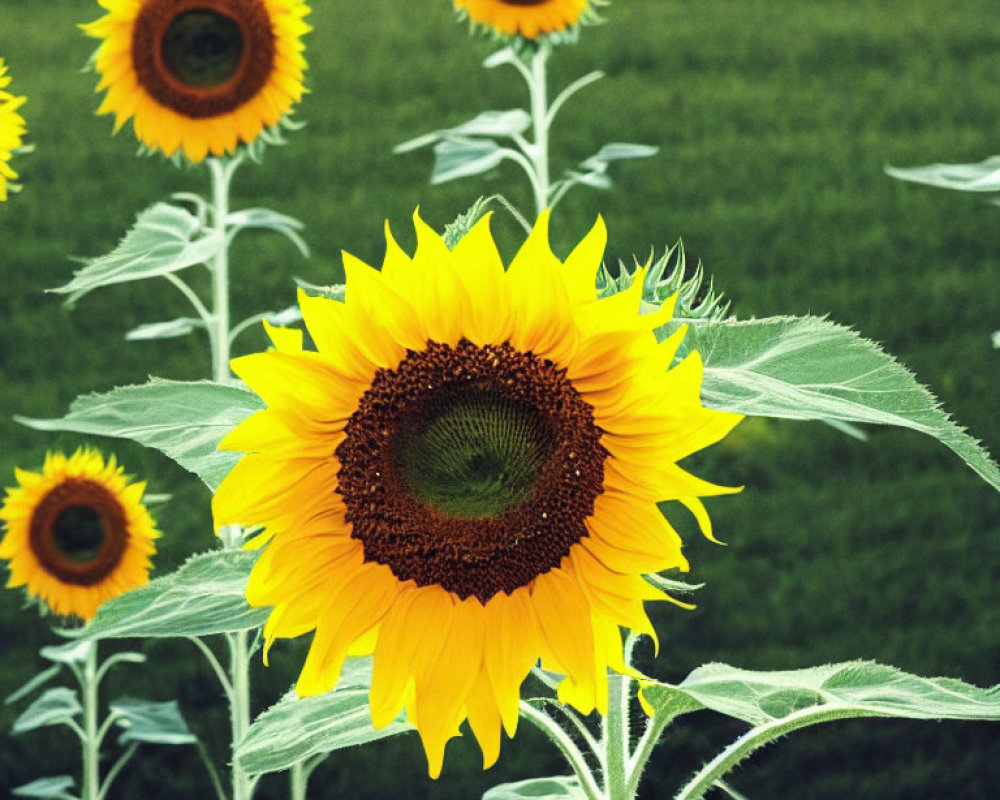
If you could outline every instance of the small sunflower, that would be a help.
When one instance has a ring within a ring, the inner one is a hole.
[[[303,18],[311,11],[303,0],[99,0],[108,13],[95,22],[82,26],[86,33],[102,40],[96,55],[96,69],[102,76],[96,91],[108,91],[97,113],[115,113],[115,132],[131,117],[138,137],[144,144],[169,156],[181,149],[190,161],[199,162],[209,154],[220,156],[235,149],[238,142],[251,143],[266,126],[276,125],[303,93],[303,75],[306,68],[301,37],[310,30]]]
[[[19,176],[9,165],[13,152],[21,147],[26,129],[25,121],[18,112],[19,107],[25,102],[26,98],[13,96],[4,89],[12,82],[10,77],[6,75],[7,69],[4,60],[0,57],[0,201],[6,201],[8,196],[8,184]]]
[[[543,35],[560,33],[577,25],[593,5],[592,0],[453,0],[456,10],[467,15],[472,22],[492,29],[501,35],[520,36],[526,39],[536,39]]]
[[[9,561],[10,577],[8,587],[26,586],[29,593],[41,599],[56,614],[90,620],[102,603],[148,581],[151,555],[156,551],[153,541],[160,534],[141,500],[146,483],[129,483],[112,455],[106,464],[99,452],[81,449],[68,458],[63,453],[49,453],[40,474],[16,469],[18,487],[7,489],[0,516],[7,529],[0,546],[0,557]]]
[[[213,498],[215,524],[261,524],[266,544],[246,587],[250,604],[275,607],[265,627],[266,642],[316,631],[296,687],[303,697],[332,689],[346,656],[373,654],[371,713],[376,727],[386,726],[404,707],[421,735],[433,777],[441,770],[445,744],[467,718],[490,766],[499,754],[501,724],[513,736],[517,724],[520,687],[535,661],[564,676],[558,696],[585,712],[607,709],[607,667],[626,672],[620,627],[654,635],[643,601],[669,599],[641,576],[670,568],[687,569],[679,538],[655,504],[676,499],[693,510],[710,536],[700,497],[732,491],[697,479],[675,462],[723,437],[741,417],[705,409],[699,401],[702,363],[694,352],[672,367],[683,330],[658,343],[654,330],[671,321],[671,304],[641,315],[643,271],[636,273],[630,290],[599,300],[594,285],[607,237],[601,220],[563,263],[549,250],[546,212],[505,271],[485,217],[451,249],[416,216],[417,248],[411,259],[387,233],[387,252],[381,272],[346,254],[347,302],[299,295],[304,320],[317,351],[303,349],[301,332],[267,327],[277,349],[236,359],[232,368],[268,405],[233,430],[221,447],[245,452]]]

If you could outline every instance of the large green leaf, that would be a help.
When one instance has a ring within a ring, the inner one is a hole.
[[[722,664],[711,664],[698,668],[677,686],[658,684],[644,686],[641,695],[647,710],[667,718],[707,708],[754,726],[704,766],[676,796],[676,800],[697,800],[730,770],[757,749],[793,731],[821,723],[844,719],[869,717],[1000,721],[1000,685],[985,690],[952,678],[924,678],[871,662],[856,661],[798,670],[769,672],[743,670]]]
[[[76,691],[63,687],[57,687],[49,689],[34,701],[15,721],[12,727],[12,733],[18,734],[44,727],[66,723],[82,712]]]
[[[961,457],[971,469],[1000,491],[1000,470],[985,449],[942,411],[936,398],[901,364],[875,344],[843,326],[817,317],[779,317],[746,321],[692,321],[684,346],[699,351],[705,364],[702,398],[708,407],[756,416],[878,424],[905,427],[934,437]]]
[[[984,689],[950,678],[923,678],[875,662],[855,661],[797,670],[768,672],[744,670],[723,664],[709,664],[697,669],[675,687],[658,684],[643,688],[643,697],[655,707],[675,701],[674,694],[681,693],[701,706],[758,726],[798,715],[806,720],[813,714],[819,722],[832,715],[837,718],[850,716],[982,720],[1000,721],[1000,686]]]
[[[576,776],[559,776],[557,777],[535,778],[513,783],[502,784],[492,788],[484,794],[482,800],[541,800],[580,800],[586,796]]]
[[[102,257],[88,261],[66,285],[51,291],[70,295],[70,303],[97,287],[139,280],[172,273],[210,260],[226,242],[217,232],[203,227],[200,219],[183,208],[165,203],[157,203],[139,214],[135,224],[112,252]]]
[[[164,638],[169,637],[203,636],[256,629],[264,624],[269,613],[268,608],[250,608],[245,599],[244,592],[248,576],[256,556],[254,552],[218,550],[194,556],[174,572],[155,579],[148,584],[125,593],[103,604],[91,622],[79,631],[79,635],[91,639],[138,637]]]
[[[110,709],[118,715],[117,724],[124,730],[119,738],[119,745],[134,742],[174,745],[197,743],[197,738],[189,729],[180,712],[177,701],[155,702],[122,697],[110,703]]]
[[[243,768],[250,773],[264,773],[286,770],[296,763],[313,756],[363,744],[412,730],[410,725],[397,721],[380,730],[372,728],[369,706],[370,659],[349,659],[336,689],[323,695],[299,699],[292,691],[254,721],[236,750],[235,757]]]
[[[213,490],[241,456],[235,453],[217,451],[218,442],[242,420],[264,406],[256,395],[238,386],[207,382],[181,382],[153,379],[148,384],[116,388],[106,393],[81,396],[75,400],[66,416],[56,419],[16,418],[22,423],[38,430],[65,431],[129,439],[160,450],[182,466],[199,475]]]

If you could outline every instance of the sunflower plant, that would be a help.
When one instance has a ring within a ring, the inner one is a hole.
[[[462,124],[416,137],[395,147],[397,155],[432,146],[435,155],[430,183],[439,184],[492,171],[505,161],[514,162],[525,174],[530,184],[535,216],[555,207],[570,189],[581,185],[604,190],[613,185],[607,171],[613,162],[654,156],[659,150],[654,146],[621,142],[608,143],[557,179],[552,178],[551,127],[565,103],[580,91],[605,75],[597,69],[570,83],[552,99],[549,92],[548,64],[557,46],[577,42],[581,26],[601,21],[596,10],[607,3],[593,0],[542,0],[538,2],[515,2],[511,0],[453,0],[458,17],[469,20],[474,33],[487,35],[500,47],[482,64],[487,70],[509,65],[524,80],[528,95],[528,109],[489,110]],[[531,225],[511,207],[527,231]]]

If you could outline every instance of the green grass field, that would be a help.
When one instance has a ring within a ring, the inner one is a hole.
[[[941,3],[936,0],[615,0],[604,26],[584,31],[581,46],[559,51],[552,70],[560,86],[595,67],[609,75],[568,105],[555,130],[556,167],[570,167],[609,140],[659,144],[656,159],[613,166],[616,187],[609,194],[575,189],[553,218],[553,247],[563,256],[601,212],[610,229],[609,263],[683,240],[691,259],[701,259],[740,317],[816,313],[851,325],[901,358],[994,453],[1000,452],[1000,357],[988,337],[1000,324],[1000,211],[973,197],[899,183],[884,176],[882,166],[980,160],[1000,150],[1000,9],[994,0]],[[957,676],[982,685],[1000,683],[1000,498],[940,445],[915,433],[875,430],[864,444],[817,424],[750,420],[696,466],[714,482],[746,485],[744,493],[709,503],[724,549],[689,535],[693,578],[706,583],[695,612],[656,608],[662,651],[643,665],[655,675],[674,680],[708,660],[751,668],[787,668],[861,657],[883,661],[919,674]],[[17,159],[25,190],[0,208],[0,319],[0,481],[12,484],[14,466],[38,468],[47,449],[81,445],[80,438],[35,433],[13,422],[12,415],[58,416],[77,394],[143,381],[148,373],[179,379],[203,378],[209,369],[204,343],[191,338],[131,345],[122,338],[135,325],[187,314],[183,301],[161,286],[133,284],[96,292],[69,313],[45,290],[68,281],[76,258],[107,252],[142,208],[174,191],[206,190],[205,169],[176,170],[158,158],[137,159],[130,127],[111,139],[111,119],[96,117],[95,75],[81,72],[94,46],[74,27],[102,14],[92,0],[0,1],[0,55],[6,59],[37,151]],[[448,2],[316,1],[308,44],[310,90],[297,115],[309,126],[236,178],[234,206],[267,206],[302,219],[314,255],[307,261],[279,238],[251,234],[234,249],[237,314],[286,307],[294,298],[293,275],[321,284],[341,279],[340,249],[377,263],[383,251],[382,221],[389,218],[404,248],[413,245],[409,217],[418,203],[425,220],[440,228],[481,194],[499,191],[526,205],[528,195],[515,169],[439,187],[427,186],[430,155],[393,156],[391,146],[420,133],[458,123],[482,110],[523,104],[522,87],[510,75],[477,69],[491,47],[453,22]],[[1000,782],[1000,736],[995,725],[871,722],[816,728],[755,756],[735,773],[731,783],[750,798],[786,797],[798,800],[990,800]],[[498,782],[563,771],[557,755],[525,725],[494,769],[483,774],[472,738],[451,744],[442,780],[430,782],[417,740],[408,736],[333,758],[314,775],[311,797],[469,799]],[[182,642],[141,644],[156,666],[120,669],[109,691],[177,699],[219,762],[225,762],[228,723],[217,686],[192,646]],[[155,452],[98,441],[118,453],[130,472],[150,479],[150,491],[174,495],[156,514],[165,533],[156,570],[167,572],[189,554],[212,546],[207,491]],[[661,800],[741,729],[692,716],[657,751],[642,791],[643,800]],[[208,781],[192,748],[152,749],[122,774],[114,797],[207,797]],[[0,595],[0,695],[7,695],[39,668],[38,647],[55,641],[49,623],[9,590]],[[0,792],[38,777],[77,770],[73,737],[61,732],[0,739]],[[256,667],[257,711],[272,703],[293,681],[305,649],[295,643],[274,648],[271,668]],[[287,797],[282,778],[263,782],[260,798]],[[263,348],[263,336],[251,331],[237,343],[242,352]],[[0,731],[8,730],[17,710],[0,706]],[[511,248],[515,227],[501,218],[496,227]]]

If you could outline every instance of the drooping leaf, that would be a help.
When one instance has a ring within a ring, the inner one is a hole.
[[[692,320],[684,345],[700,353],[705,365],[701,397],[708,407],[750,415],[805,420],[830,420],[898,426],[927,434],[944,444],[993,487],[1000,490],[1000,470],[984,448],[941,409],[936,398],[908,370],[876,344],[833,322],[815,317],[780,317],[746,321]]]
[[[559,776],[557,777],[535,778],[512,783],[502,784],[492,788],[484,793],[482,800],[557,800],[583,800],[586,796],[576,776]]]
[[[27,696],[42,686],[54,677],[60,672],[60,666],[55,664],[36,674],[28,681],[23,685],[5,698],[5,704],[12,704]]]
[[[988,158],[982,162],[970,164],[951,164],[939,163],[920,167],[906,168],[885,167],[886,174],[899,179],[949,189],[974,192],[989,192],[1000,191],[1000,155]]]
[[[139,214],[135,224],[111,253],[89,261],[77,272],[69,283],[51,291],[70,295],[68,302],[72,303],[90,291],[99,287],[160,276],[209,261],[225,243],[223,237],[213,230],[203,228],[198,218],[183,208],[165,203],[157,203]]]
[[[180,337],[195,331],[205,329],[205,324],[200,318],[183,317],[165,322],[143,324],[128,332],[125,337],[127,341],[145,341]]]
[[[56,687],[49,689],[32,703],[15,721],[12,727],[12,733],[18,734],[44,727],[58,725],[72,719],[83,711],[77,696],[77,692],[65,687]]]
[[[665,703],[675,703],[678,693],[697,704],[691,709],[706,708],[741,720],[753,726],[765,725],[795,716],[807,725],[847,717],[880,717],[922,719],[954,719],[1000,721],[1000,686],[984,689],[951,678],[924,678],[873,662],[855,661],[797,670],[768,672],[745,670],[722,664],[709,664],[695,670],[677,686],[657,684],[643,688],[643,698],[656,709]]]
[[[37,798],[41,800],[64,800],[72,795],[68,794],[74,785],[74,780],[71,776],[61,775],[36,780],[11,790],[12,795],[19,797]]]
[[[300,234],[305,227],[303,223],[297,219],[266,208],[251,208],[229,213],[226,221],[231,237],[240,231],[252,229],[273,231],[281,234],[290,240],[305,258],[310,256],[309,247]]]
[[[58,664],[83,664],[87,659],[93,646],[92,642],[74,640],[58,645],[43,647],[39,652],[43,657]]]
[[[218,442],[241,421],[264,406],[256,395],[236,385],[223,385],[210,382],[182,382],[153,379],[148,384],[118,388],[106,393],[82,396],[73,402],[66,416],[56,419],[34,419],[17,417],[19,422],[35,429],[51,431],[66,431],[128,439],[159,450],[199,477],[213,490],[241,456],[237,453],[217,451]]]
[[[171,637],[204,636],[250,630],[262,626],[270,611],[266,608],[250,608],[244,596],[247,579],[257,553],[245,551],[218,550],[193,556],[175,572],[156,578],[146,585],[132,590],[104,603],[89,624],[77,633],[89,639],[140,637],[160,638]]]
[[[495,168],[513,152],[490,139],[450,138],[440,141],[434,148],[435,159],[430,180],[433,186],[465,177],[481,174]]]
[[[110,709],[120,715],[116,722],[123,730],[119,738],[119,744],[138,742],[172,745],[192,744],[197,742],[197,738],[189,729],[181,714],[176,701],[160,702],[147,701],[123,697],[110,703]]]
[[[317,755],[363,744],[413,730],[409,724],[397,721],[380,730],[372,728],[369,706],[370,659],[349,659],[336,690],[315,697],[299,698],[292,691],[254,721],[236,750],[236,759],[245,770],[251,773],[264,773],[285,770],[301,760]]]
[[[514,136],[527,130],[531,124],[531,116],[521,108],[501,111],[484,111],[471,120],[449,129],[443,129],[422,135],[396,146],[393,151],[397,155],[435,144],[443,140],[474,136],[501,138]]]
[[[588,170],[601,171],[611,162],[617,161],[651,157],[659,153],[659,147],[655,146],[632,143],[625,143],[617,142],[604,145],[596,154],[581,162],[581,166]]]

